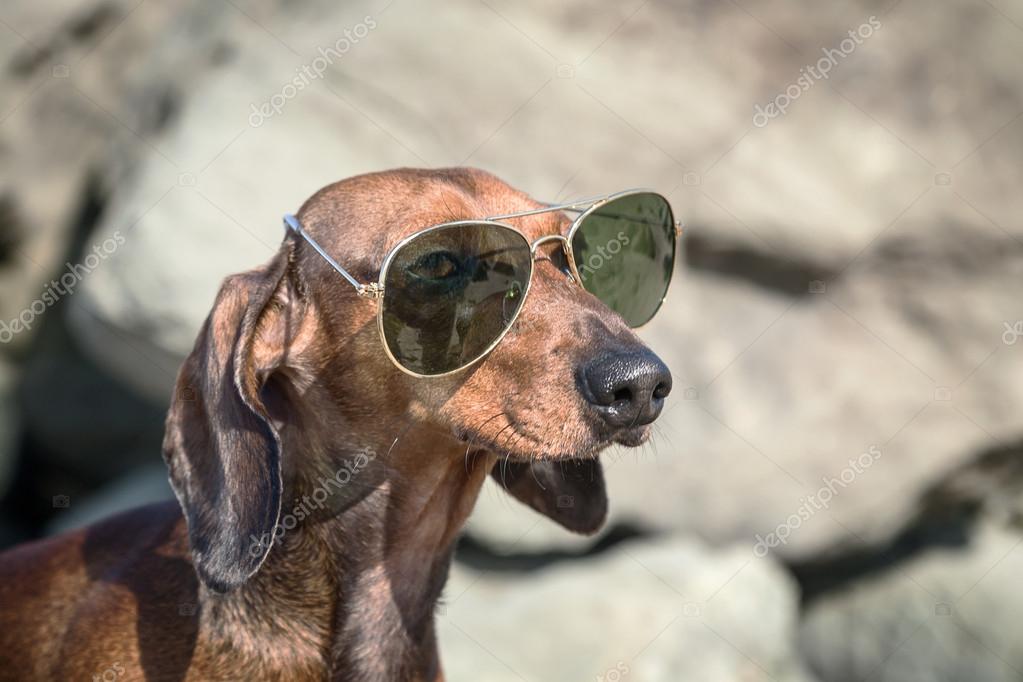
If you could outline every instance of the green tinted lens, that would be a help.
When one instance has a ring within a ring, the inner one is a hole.
[[[572,249],[576,267],[583,287],[624,318],[631,327],[638,327],[650,320],[657,311],[665,295],[673,273],[675,250],[675,225],[670,206],[664,197],[652,193],[636,193],[608,201],[584,217],[572,239]]]
[[[529,244],[521,234],[509,228],[487,223],[464,223],[445,226],[422,233],[401,247],[392,258],[385,273],[382,315],[383,336],[388,349],[401,366],[418,375],[439,375],[467,366],[487,352],[512,323],[522,303],[529,282],[532,261]]]

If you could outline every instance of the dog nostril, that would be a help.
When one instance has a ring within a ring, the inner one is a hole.
[[[651,423],[660,413],[664,398],[671,391],[671,376],[666,366],[649,350],[643,348],[622,353],[608,354],[597,358],[580,368],[579,378],[583,394],[594,410],[608,425],[616,428],[631,428]]]
[[[666,397],[670,394],[671,388],[671,384],[668,382],[662,382],[664,381],[658,383],[652,394],[654,399],[662,399]]]

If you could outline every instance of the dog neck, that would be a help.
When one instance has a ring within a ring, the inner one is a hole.
[[[322,623],[318,629],[327,646],[330,665],[344,679],[376,680],[435,679],[440,675],[434,627],[434,609],[444,585],[458,533],[473,508],[480,489],[494,462],[492,456],[477,453],[467,458],[465,448],[446,435],[423,428],[409,428],[396,439],[391,433],[354,444],[350,435],[329,445],[286,437],[285,451],[305,460],[319,462],[318,473],[288,483],[278,537],[263,570],[268,576],[293,575],[296,567],[320,566],[320,575],[308,574],[309,589],[327,589],[332,601],[330,622]],[[340,672],[342,662],[349,670]]]

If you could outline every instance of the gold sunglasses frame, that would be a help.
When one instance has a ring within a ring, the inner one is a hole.
[[[673,257],[677,256],[678,244],[683,231],[682,223],[676,219],[670,203],[661,193],[647,189],[631,189],[615,193],[558,205],[548,205],[541,208],[473,220],[452,221],[426,227],[402,239],[389,250],[385,257],[376,282],[362,283],[349,273],[319,245],[314,238],[305,232],[297,218],[291,214],[285,214],[283,220],[286,228],[301,237],[335,270],[355,289],[358,296],[379,301],[376,315],[378,332],[387,357],[400,371],[417,378],[435,378],[448,376],[465,370],[489,355],[512,329],[526,302],[532,283],[536,250],[539,246],[552,241],[559,241],[567,259],[573,280],[585,291],[575,261],[572,242],[577,231],[586,218],[602,206],[617,199],[638,194],[652,194],[660,197],[668,208],[670,218],[674,226],[672,247]],[[530,256],[528,277],[521,301],[505,328],[477,357],[450,371],[433,374],[420,374],[405,367],[394,356],[387,343],[383,320],[384,283],[390,266],[397,253],[409,243],[426,234],[459,225],[491,225],[516,233],[529,249]],[[580,213],[572,222],[566,235],[558,234],[544,235],[531,242],[520,229],[499,221],[536,215],[556,211]],[[667,296],[674,273],[674,266],[662,297],[648,321],[656,315]]]

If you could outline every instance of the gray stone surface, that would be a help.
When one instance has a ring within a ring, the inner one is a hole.
[[[0,361],[0,496],[7,492],[16,461],[16,455],[20,426],[20,414],[14,395],[16,384],[16,373],[13,367],[4,362]]]
[[[24,364],[18,395],[18,407],[23,428],[31,436],[33,465],[40,472],[57,472],[55,483],[68,477],[94,485],[101,485],[146,462],[164,467],[160,454],[166,410],[157,403],[141,399],[139,395],[114,379],[73,341],[62,324],[48,325],[34,340],[33,353]],[[58,317],[47,322],[62,322]]]
[[[793,566],[803,590],[805,608],[800,637],[802,654],[824,680],[975,680],[982,682],[1020,678],[1023,659],[1019,646],[1017,620],[1023,600],[1016,581],[1023,561],[1023,442],[998,443],[935,482],[914,505],[915,511],[892,543],[882,546],[848,545],[830,556],[821,556]]]
[[[118,513],[159,500],[173,499],[173,493],[170,487],[166,468],[162,463],[139,467],[121,476],[82,499],[71,499],[67,507],[58,513],[48,527],[48,533],[55,534],[82,527]]]
[[[822,679],[838,682],[874,679],[882,682],[904,680],[998,682],[1023,678],[1023,653],[1019,646],[1019,615],[1023,609],[1023,595],[1017,586],[1023,565],[1020,531],[985,523],[967,549],[937,549],[901,565],[895,570],[824,598],[810,608],[801,627],[801,648],[809,663]]]
[[[790,578],[770,559],[752,560],[742,546],[712,551],[696,541],[664,538],[660,540],[624,543],[583,563],[556,564],[522,575],[507,576],[479,567],[456,566],[446,588],[438,622],[440,643],[447,677],[451,681],[486,679],[493,682],[520,680],[613,680],[734,682],[740,680],[811,681],[795,654],[796,592]]]
[[[0,230],[8,244],[9,258],[0,260],[0,321],[10,321],[41,296],[51,279],[63,273],[75,240],[87,238],[96,214],[109,194],[122,184],[141,155],[150,149],[147,138],[156,134],[173,116],[180,92],[193,73],[210,66],[209,39],[191,42],[219,25],[201,3],[189,1],[170,6],[126,0],[87,0],[83,2],[58,1],[44,4],[29,2],[8,3],[3,12],[4,29],[0,49],[0,163],[6,170],[0,178]],[[27,332],[18,334],[8,348],[25,348],[40,324],[37,318]],[[189,17],[175,24],[174,17]]]

